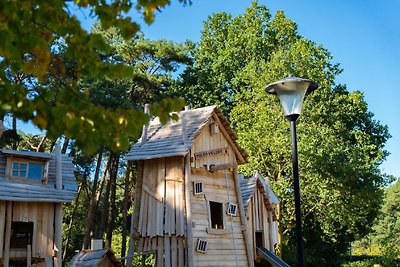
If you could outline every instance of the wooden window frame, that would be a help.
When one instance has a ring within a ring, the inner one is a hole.
[[[208,241],[203,239],[198,239],[196,247],[196,251],[202,253],[206,253],[208,245]]]
[[[32,183],[43,184],[47,184],[48,180],[49,165],[49,161],[44,159],[36,159],[24,157],[7,156],[6,169],[6,176],[8,180],[21,181]],[[28,178],[29,164],[39,164],[43,165],[42,173],[41,175],[41,179],[37,180],[30,179]],[[26,176],[25,177],[21,176],[14,176],[13,173],[13,165],[14,163],[25,164],[27,164],[26,172]]]
[[[228,203],[226,212],[227,212],[228,215],[237,216],[237,212],[238,206],[237,204],[229,203]],[[234,213],[230,212],[232,211],[232,207],[234,207]]]
[[[193,181],[193,194],[196,195],[204,195],[204,183],[199,181],[195,181],[194,183]],[[197,192],[196,189],[198,188],[201,187],[201,191]]]
[[[225,229],[225,218],[223,210],[224,210],[224,204],[220,202],[211,200],[211,201],[207,201],[208,203],[209,222],[209,225],[210,229],[221,230]],[[220,218],[222,223],[222,227],[220,228],[216,228],[214,224],[213,226],[213,215],[212,206],[211,202],[215,203],[220,205]]]

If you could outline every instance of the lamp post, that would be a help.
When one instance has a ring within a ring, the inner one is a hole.
[[[297,250],[297,267],[304,267],[302,228],[301,218],[300,199],[299,177],[298,164],[297,139],[296,126],[296,119],[300,116],[302,103],[307,92],[317,89],[318,85],[314,82],[310,80],[296,77],[288,77],[267,85],[265,90],[269,93],[278,95],[280,99],[284,112],[285,117],[290,121],[291,127],[292,151],[292,157],[293,175],[294,183],[295,205],[296,228]]]

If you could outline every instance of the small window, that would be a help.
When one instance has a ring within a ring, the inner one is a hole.
[[[29,179],[34,180],[41,180],[43,176],[44,164],[36,163],[29,163],[23,162],[25,163],[19,162],[13,162],[12,175],[13,177],[17,177]]]
[[[207,241],[202,239],[198,239],[196,250],[196,251],[204,253],[206,252],[208,243]]]
[[[10,165],[8,174],[11,179],[32,180],[30,181],[47,182],[47,173],[48,165],[45,161],[35,160],[23,158],[9,158]]]
[[[236,216],[237,212],[237,205],[235,204],[229,203],[228,205],[227,214],[229,215]]]
[[[224,229],[223,218],[223,205],[222,203],[210,201],[209,204],[211,220],[211,228],[218,229]]]
[[[219,128],[217,124],[217,123],[214,122],[210,124],[210,130],[211,134],[216,134],[220,132]]]
[[[201,182],[194,182],[194,195],[203,194],[204,194],[203,189],[203,183]]]

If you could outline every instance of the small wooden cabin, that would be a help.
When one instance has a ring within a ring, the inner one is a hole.
[[[247,230],[254,254],[254,258],[256,261],[262,258],[256,254],[257,247],[264,248],[274,253],[274,248],[278,241],[278,225],[276,211],[279,200],[271,189],[268,182],[268,178],[263,178],[256,170],[251,178],[246,178],[240,173],[240,185],[245,214],[247,219]]]
[[[69,263],[67,267],[85,267],[89,266],[94,267],[123,267],[122,263],[116,258],[113,252],[109,249],[101,249],[99,250],[84,250],[74,256]]]
[[[2,149],[0,153],[0,266],[25,266],[46,261],[46,266],[61,266],[61,259],[62,251],[61,247],[62,219],[62,203],[72,201],[77,189],[74,173],[74,168],[71,158],[58,152],[54,154],[48,153],[8,150]]]
[[[240,191],[240,184],[236,166],[247,162],[247,154],[236,142],[237,138],[228,121],[217,107],[211,106],[203,108],[181,111],[177,122],[171,121],[164,125],[156,118],[144,129],[142,137],[127,155],[128,160],[137,162],[138,172],[135,195],[135,204],[131,234],[131,238],[138,241],[136,253],[156,252],[156,266],[254,266],[253,254],[249,237],[246,232],[246,219]]]

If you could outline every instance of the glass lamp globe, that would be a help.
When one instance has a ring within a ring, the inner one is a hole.
[[[282,106],[284,110],[284,115],[288,118],[295,117],[295,120],[301,113],[301,109],[304,98],[307,92],[317,89],[318,84],[310,80],[297,77],[288,77],[281,80],[272,83],[267,85],[265,89],[268,93],[275,94],[279,96]]]

